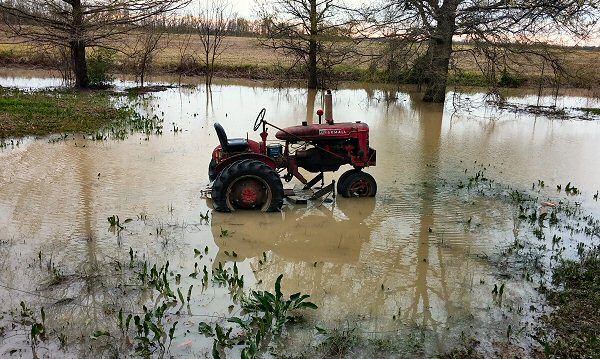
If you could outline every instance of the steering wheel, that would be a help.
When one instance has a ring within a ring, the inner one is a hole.
[[[264,119],[266,111],[266,108],[262,108],[264,109],[261,109],[254,123],[253,130],[256,131],[257,131]]]

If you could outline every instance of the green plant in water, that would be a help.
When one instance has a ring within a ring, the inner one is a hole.
[[[579,189],[576,187],[571,185],[571,182],[570,182],[566,185],[565,190],[565,191],[567,194],[576,195],[580,193]]]
[[[209,220],[209,210],[207,210],[206,214],[204,214],[200,213],[200,216],[201,220],[205,221],[207,224]]]
[[[298,293],[292,294],[288,299],[284,299],[281,289],[281,281],[284,274],[280,274],[275,283],[275,294],[265,291],[252,291],[249,297],[242,300],[242,307],[246,312],[253,313],[263,313],[263,322],[269,326],[275,334],[279,333],[285,324],[295,319],[289,315],[289,311],[304,309],[318,309],[317,305],[311,302],[305,301],[311,295]]]
[[[244,332],[234,340],[230,338],[231,328],[226,329],[216,323],[214,330],[209,324],[203,322],[199,324],[199,332],[210,337],[215,337],[213,348],[213,358],[220,358],[222,349],[240,343],[245,345],[241,352],[241,359],[255,358],[260,348],[264,346],[266,338],[274,334],[278,335],[287,324],[294,321],[295,317],[289,313],[295,310],[310,309],[317,309],[317,305],[306,300],[310,295],[298,293],[293,294],[286,300],[281,290],[281,281],[284,275],[280,275],[275,282],[275,294],[267,291],[251,291],[250,296],[242,298],[241,304],[242,308],[248,315],[245,319],[237,317],[228,318],[228,322],[238,324]]]
[[[111,227],[115,227],[119,229],[124,229],[124,226],[121,225],[120,220],[118,215],[113,215],[109,217],[107,217],[107,219]]]
[[[136,315],[133,317],[134,325],[134,329],[136,332],[135,342],[136,340],[136,353],[143,357],[148,358],[158,351],[158,356],[163,357],[167,349],[169,348],[174,337],[174,333],[178,323],[176,320],[167,332],[165,328],[166,320],[165,314],[170,305],[164,301],[162,304],[157,306],[154,310],[149,310],[145,305],[143,308],[144,316]]]
[[[230,230],[224,229],[221,227],[220,228],[220,235],[218,236],[223,237],[229,237],[233,232],[228,231]]]
[[[45,324],[46,315],[43,307],[41,308],[40,313],[40,319],[36,318],[32,309],[29,308],[24,301],[20,301],[20,318],[18,321],[18,323],[30,328],[31,347],[34,357],[37,357],[36,352],[37,345],[41,342],[46,341],[47,335]]]
[[[88,66],[88,75],[91,87],[107,87],[113,79],[109,72],[114,65],[116,52],[115,50],[101,49],[96,49],[88,58],[87,62]]]

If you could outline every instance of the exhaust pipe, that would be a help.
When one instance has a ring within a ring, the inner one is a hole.
[[[333,120],[332,99],[332,95],[331,90],[327,90],[325,96],[324,102],[325,112],[325,117],[326,123],[331,125],[335,122]]]

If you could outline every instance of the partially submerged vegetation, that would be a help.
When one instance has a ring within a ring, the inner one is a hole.
[[[35,136],[60,135],[59,139],[66,139],[69,134],[82,134],[86,137],[93,140],[122,139],[135,132],[146,134],[146,140],[150,134],[162,134],[163,120],[156,115],[152,116],[142,115],[136,108],[137,104],[135,100],[123,105],[117,98],[124,94],[116,95],[110,92],[94,91],[47,90],[42,91],[28,92],[15,89],[0,88],[0,148],[7,145],[7,139],[16,139],[26,136]]]
[[[124,122],[132,116],[132,110],[116,106],[108,94],[100,92],[44,91],[36,92],[25,92],[17,90],[0,88],[0,139],[28,136],[44,136],[50,134],[77,133],[88,133],[97,131],[116,122]]]
[[[598,314],[600,309],[600,248],[598,246],[582,254],[579,260],[566,260],[553,270],[553,280],[556,289],[548,289],[547,296],[549,303],[556,309],[545,318],[545,322],[552,330],[550,338],[542,343],[546,357],[575,358],[600,358],[600,318]]]

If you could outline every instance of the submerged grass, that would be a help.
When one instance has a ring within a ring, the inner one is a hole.
[[[550,304],[557,309],[544,320],[554,332],[553,338],[550,342],[544,343],[544,350],[547,357],[574,358],[600,358],[600,318],[598,314],[600,310],[600,247],[595,247],[581,257],[580,261],[565,260],[554,270],[553,281],[557,289],[548,291],[547,296]]]
[[[11,89],[0,89],[0,139],[13,138],[28,136],[42,136],[59,133],[88,133],[96,131],[118,121],[125,121],[131,117],[132,111],[126,108],[119,108],[113,105],[109,93],[97,92],[54,91],[27,92]]]

